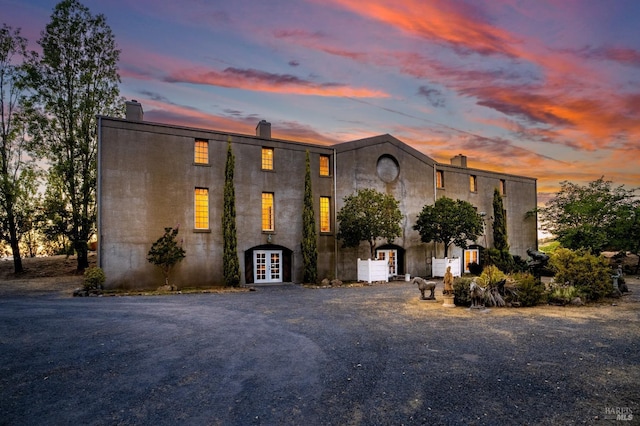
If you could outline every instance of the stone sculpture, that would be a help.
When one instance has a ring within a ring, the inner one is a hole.
[[[476,278],[474,278],[470,284],[469,294],[472,302],[471,307],[473,309],[484,309],[484,293],[485,289],[476,283]]]
[[[452,273],[451,272],[451,266],[448,266],[445,273],[444,278],[444,287],[443,294],[445,295],[449,295],[454,294],[453,285],[454,278]]]
[[[411,284],[417,284],[419,289],[421,293],[421,300],[435,300],[434,292],[436,285],[436,283],[432,281],[427,281],[420,277],[414,277]],[[430,293],[429,297],[425,297],[425,291],[430,289]]]

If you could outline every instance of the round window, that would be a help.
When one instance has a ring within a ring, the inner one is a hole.
[[[390,183],[394,181],[398,177],[399,173],[399,165],[397,161],[393,156],[389,155],[383,155],[378,159],[377,166],[377,173],[380,179],[386,183]]]

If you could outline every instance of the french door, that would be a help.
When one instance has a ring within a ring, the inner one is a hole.
[[[377,251],[377,260],[386,260],[388,265],[388,275],[389,277],[397,275],[398,267],[398,255],[397,250],[393,249],[382,249]]]
[[[269,283],[282,282],[282,250],[256,250],[254,253],[254,275],[256,283]]]

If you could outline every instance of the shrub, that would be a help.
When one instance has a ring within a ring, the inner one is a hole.
[[[475,262],[472,262],[468,265],[470,273],[473,275],[479,276],[482,272],[483,269],[482,266]]]
[[[88,291],[91,290],[101,290],[106,278],[104,273],[102,269],[98,267],[90,267],[85,270],[84,275],[84,282],[83,280],[84,289]]]
[[[494,286],[507,277],[505,275],[496,265],[489,265],[484,268],[482,273],[479,278],[479,280],[483,287],[492,287]]]
[[[471,300],[469,292],[469,288],[472,278],[464,277],[455,277],[453,286],[454,292],[454,304],[458,306],[471,306]]]
[[[515,290],[514,292],[516,301],[520,303],[520,305],[525,307],[530,306],[535,306],[544,301],[545,293],[545,289],[544,284],[538,282],[532,274],[528,273],[518,273],[513,276]]]
[[[613,287],[610,269],[605,258],[601,256],[595,256],[589,251],[580,250],[574,251],[564,248],[560,248],[555,251],[550,260],[550,263],[555,272],[555,282],[562,283],[575,287],[577,291],[583,294],[587,300],[598,300],[609,295],[613,291]]]
[[[500,250],[493,248],[486,251],[487,253],[487,264],[496,266],[499,269],[506,272],[512,272],[515,267],[515,263],[512,255],[508,251],[504,250]]]
[[[552,285],[549,292],[548,299],[550,303],[560,304],[564,305],[569,303],[575,298],[581,296],[577,289],[573,286],[569,285]]]

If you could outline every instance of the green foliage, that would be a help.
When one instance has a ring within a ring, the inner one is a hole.
[[[482,217],[476,211],[472,204],[466,201],[460,200],[455,200],[445,197],[437,199],[434,205],[425,205],[418,217],[413,229],[420,233],[422,242],[428,242],[433,241],[444,244],[444,256],[447,257],[450,244],[453,243],[457,246],[463,248],[467,248],[467,241],[475,241],[483,231]]]
[[[402,217],[398,201],[391,195],[381,193],[373,189],[362,189],[353,194],[344,198],[344,205],[338,213],[339,230],[337,237],[343,241],[343,247],[358,247],[361,241],[367,241],[370,246],[371,258],[375,257],[376,242],[378,238],[386,239],[390,243],[402,234],[400,224]]]
[[[548,301],[551,303],[564,305],[570,303],[575,297],[580,297],[581,295],[577,288],[571,285],[563,284],[552,284],[548,296]]]
[[[604,257],[592,255],[590,251],[581,250],[573,251],[565,248],[557,249],[550,259],[550,264],[555,272],[555,282],[562,283],[573,286],[589,300],[598,300],[610,294],[613,290],[613,286],[611,276],[611,271],[607,261]]]
[[[240,267],[237,249],[237,237],[236,218],[235,197],[234,178],[235,158],[231,146],[230,138],[228,141],[226,162],[225,169],[225,176],[223,202],[222,229],[223,229],[223,277],[225,285],[234,287],[240,285]]]
[[[315,217],[313,206],[313,199],[309,150],[306,151],[304,192],[303,209],[303,231],[301,247],[303,260],[303,282],[308,283],[316,283],[318,271],[317,266],[318,249],[317,251],[317,239]]]
[[[493,287],[499,282],[505,279],[506,275],[497,267],[494,265],[487,265],[483,270],[477,282],[484,287]]]
[[[625,190],[623,186],[614,188],[611,181],[605,181],[603,177],[584,186],[580,186],[566,181],[561,182],[561,189],[556,196],[548,202],[546,207],[540,210],[542,221],[542,228],[554,234],[563,246],[570,249],[589,249],[597,254],[606,249],[621,249],[640,250],[640,243],[637,237],[632,243],[628,243],[630,235],[640,236],[640,222],[637,214],[631,213],[638,210],[638,200],[633,198],[635,190]]]
[[[541,303],[545,300],[545,289],[544,284],[538,282],[532,274],[528,273],[517,273],[512,276],[514,291],[512,292],[515,296],[512,301],[519,302],[521,306],[526,307],[535,306]]]
[[[177,243],[176,239],[179,229],[178,225],[175,229],[167,226],[164,230],[164,235],[157,240],[152,246],[147,256],[147,260],[161,269],[165,279],[165,285],[169,285],[169,276],[171,271],[175,264],[182,260],[186,254],[184,249]]]
[[[506,219],[505,213],[503,205],[503,200],[499,190],[495,187],[494,191],[493,202],[493,240],[495,249],[508,254],[509,250]]]
[[[470,274],[478,276],[482,273],[483,267],[479,264],[475,262],[473,262],[469,264],[469,268]]]
[[[83,284],[85,290],[102,290],[106,278],[102,269],[98,267],[90,267],[85,270],[84,275],[84,279]]]
[[[467,307],[471,305],[471,299],[469,289],[472,278],[466,277],[456,277],[453,284],[454,294],[454,304],[457,306],[467,306]]]
[[[120,112],[117,65],[120,51],[116,49],[114,36],[103,15],[92,15],[88,9],[76,0],[64,0],[56,5],[50,19],[38,42],[42,49],[42,56],[33,55],[28,65],[28,83],[33,93],[29,103],[34,106],[30,111],[30,132],[33,137],[32,144],[39,156],[51,163],[50,172],[59,176],[63,183],[64,207],[69,212],[64,215],[68,221],[68,237],[72,242],[78,255],[78,270],[88,267],[87,241],[95,234],[96,218],[96,208],[97,142],[96,137],[97,115],[116,115]]]
[[[515,262],[513,256],[509,252],[504,250],[499,250],[494,248],[486,250],[486,263],[489,265],[495,265],[499,269],[506,272],[513,272],[515,269]]]

